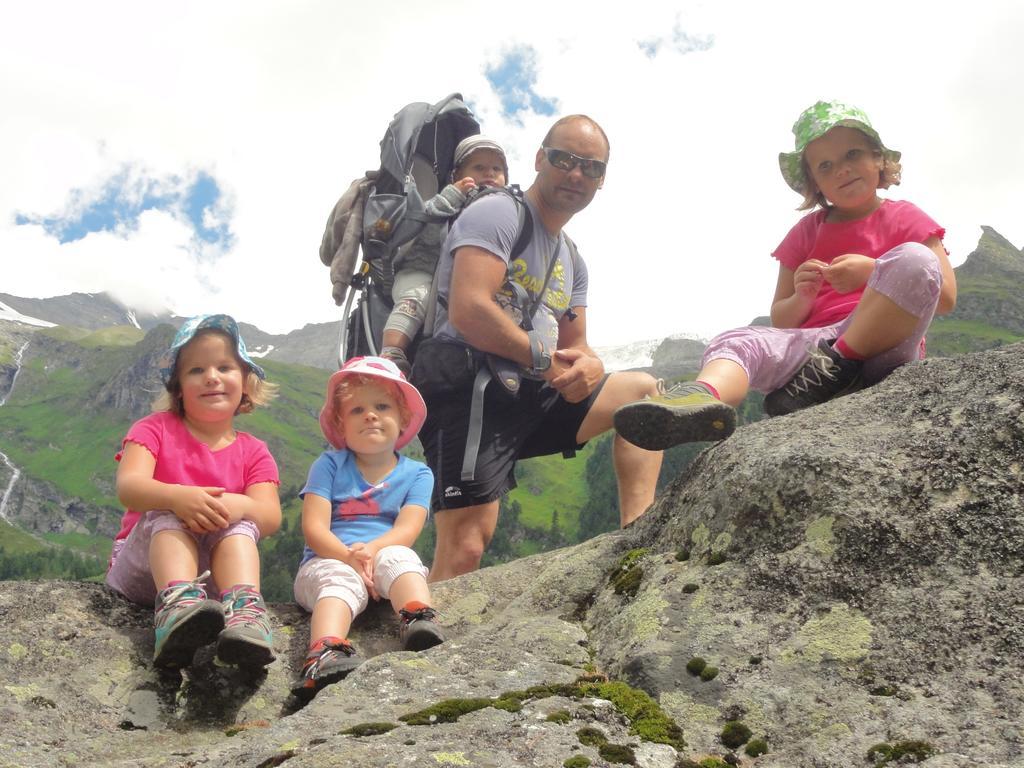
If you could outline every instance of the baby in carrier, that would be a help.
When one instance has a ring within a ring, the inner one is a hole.
[[[425,301],[433,279],[446,229],[445,223],[427,225],[406,254],[396,260],[396,269],[392,291],[394,306],[383,331],[381,356],[392,361],[407,376],[411,370],[406,351],[424,323],[426,311]],[[504,150],[496,141],[480,135],[473,135],[460,142],[455,149],[452,182],[424,204],[427,214],[433,216],[454,217],[466,203],[471,192],[476,188],[485,186],[502,187],[508,183],[508,167]]]

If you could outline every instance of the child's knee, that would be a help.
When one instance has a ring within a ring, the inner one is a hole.
[[[930,248],[918,242],[906,242],[888,251],[877,259],[871,282],[877,282],[890,278],[897,281],[915,280],[923,278],[941,279],[941,271],[937,256]]]
[[[374,566],[374,585],[381,597],[387,597],[390,592],[391,585],[401,576],[407,573],[418,573],[425,579],[427,575],[427,570],[414,550],[408,547],[400,545],[392,545],[383,548],[376,555]]]

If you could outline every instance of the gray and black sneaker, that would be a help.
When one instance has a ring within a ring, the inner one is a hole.
[[[809,348],[808,357],[790,381],[782,387],[766,395],[764,402],[764,412],[770,416],[781,416],[852,393],[862,388],[862,377],[863,361],[845,359],[832,347],[834,340],[823,340],[814,348]]]
[[[313,698],[319,690],[344,678],[362,663],[363,659],[358,656],[354,647],[348,640],[334,638],[321,642],[315,643],[311,649],[303,666],[300,678],[291,690],[292,694],[305,701]]]
[[[662,450],[684,443],[723,440],[733,433],[736,425],[736,412],[731,406],[714,397],[704,386],[693,381],[677,384],[666,390],[659,379],[659,395],[618,407],[613,416],[614,428],[619,435],[631,443],[647,450]]]
[[[412,651],[421,651],[444,642],[444,636],[436,620],[436,611],[431,607],[421,604],[411,603],[409,607],[400,609],[400,638],[403,650]]]
[[[266,666],[275,660],[271,623],[264,600],[255,586],[242,584],[236,586],[222,595],[222,605],[225,627],[218,637],[216,658],[224,664],[255,668]]]

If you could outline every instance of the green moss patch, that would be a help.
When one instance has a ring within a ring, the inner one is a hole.
[[[867,759],[874,762],[874,768],[881,768],[891,763],[896,764],[902,764],[921,763],[937,753],[935,747],[928,742],[920,740],[904,740],[892,744],[880,743],[873,746],[868,750]]]
[[[746,754],[751,757],[757,757],[767,753],[768,752],[768,748],[766,740],[760,738],[750,740],[747,744],[745,751]]]
[[[750,728],[740,721],[727,721],[720,735],[721,742],[727,747],[731,749],[736,749],[748,741],[752,734]]]
[[[647,549],[640,548],[628,551],[620,560],[616,568],[609,577],[609,582],[612,586],[616,594],[622,595],[635,596],[639,589],[643,576],[643,570],[640,566],[640,562],[647,553]]]
[[[571,713],[567,710],[560,710],[549,713],[546,719],[548,722],[552,722],[560,724],[568,723],[572,718]]]
[[[699,585],[695,583],[687,583],[682,587],[682,591],[687,594],[691,594],[699,590]]]
[[[583,746],[599,747],[609,742],[608,739],[600,729],[588,726],[577,730],[576,734],[578,739]]]
[[[599,755],[609,763],[618,764],[636,765],[636,758],[635,754],[631,748],[625,745],[612,744],[608,743],[600,746],[598,750]]]
[[[700,675],[707,665],[706,660],[701,657],[693,657],[687,662],[686,669],[691,675],[698,676]]]
[[[716,678],[719,673],[718,667],[708,665],[700,673],[701,680],[707,682]]]
[[[367,722],[353,726],[340,732],[341,735],[350,735],[356,737],[363,737],[379,735],[386,733],[398,727],[398,723],[382,722]]]
[[[567,759],[563,763],[563,768],[588,768],[591,764],[590,759],[582,755],[578,755]]]

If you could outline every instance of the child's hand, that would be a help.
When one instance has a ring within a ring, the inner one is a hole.
[[[350,553],[348,563],[362,578],[371,597],[375,599],[379,598],[373,583],[373,576],[374,560],[378,550],[373,543],[356,542],[349,547]]]
[[[469,177],[465,177],[453,183],[459,190],[462,194],[466,195],[477,186],[473,178]]]
[[[824,271],[824,277],[836,292],[843,294],[854,291],[864,286],[867,282],[873,270],[875,261],[869,257],[859,254],[850,253],[837,256]]]
[[[224,493],[225,489],[221,487],[178,486],[176,494],[178,498],[172,510],[192,532],[199,534],[225,528],[229,525],[230,515],[225,505],[218,497]]]
[[[824,272],[828,265],[818,259],[810,259],[799,265],[793,275],[794,287],[794,292],[805,299],[813,299],[819,291],[825,279]]]

